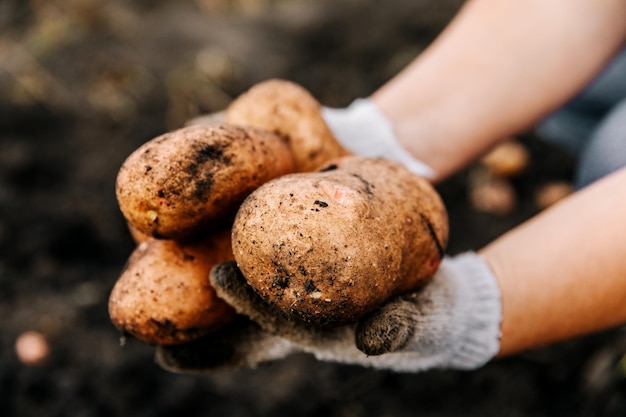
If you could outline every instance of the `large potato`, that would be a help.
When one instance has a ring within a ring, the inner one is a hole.
[[[183,244],[175,241],[150,238],[142,242],[132,254],[126,268],[112,290],[109,301],[109,313],[113,324],[123,332],[149,344],[175,344],[187,342],[223,326],[231,321],[235,314],[231,307],[218,297],[209,281],[210,270],[218,263],[233,259],[230,237],[230,229],[215,232],[211,237],[199,242]]]
[[[321,116],[321,107],[318,101],[304,88],[294,83],[283,80],[273,79],[258,84],[254,86],[231,103],[226,110],[225,120],[233,124],[253,126],[278,134],[285,139],[293,155],[296,172],[309,172],[317,169],[328,161],[349,154],[337,141]]]
[[[316,325],[328,325],[352,322],[379,306],[392,295],[418,288],[434,274],[443,256],[448,234],[447,213],[440,197],[427,181],[414,175],[402,166],[385,160],[349,157],[318,172],[286,175],[261,186],[246,199],[237,214],[233,228],[233,252],[238,265],[248,282],[264,299],[289,315]]]
[[[142,145],[126,159],[118,174],[116,186],[116,193],[120,209],[131,226],[140,233],[166,239],[183,239],[211,228],[222,227],[231,220],[239,205],[248,194],[260,185],[271,179],[292,171],[293,163],[290,151],[283,141],[274,134],[250,127],[243,127],[225,124],[206,126],[191,126],[165,134]]]

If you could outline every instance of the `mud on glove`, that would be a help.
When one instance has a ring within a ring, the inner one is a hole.
[[[236,308],[243,316],[238,323],[194,342],[180,346],[158,347],[157,362],[164,368],[175,372],[200,373],[239,367],[255,367],[262,363],[277,360],[297,352],[307,352],[322,360],[406,372],[413,372],[435,368],[469,370],[481,367],[496,355],[499,349],[501,310],[500,293],[496,280],[484,260],[472,251],[458,256],[445,258],[433,280],[420,290],[394,298],[359,323],[333,328],[315,328],[287,318],[261,299],[247,283],[234,263],[224,263],[212,270],[211,281],[219,295]]]

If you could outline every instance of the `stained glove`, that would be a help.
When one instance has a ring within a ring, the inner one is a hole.
[[[500,291],[494,276],[482,258],[472,251],[458,256],[445,258],[433,279],[420,290],[394,298],[358,323],[332,328],[315,328],[286,317],[261,299],[247,283],[233,262],[219,265],[211,273],[211,282],[220,296],[233,306],[243,316],[238,322],[220,331],[188,344],[157,348],[156,360],[161,366],[174,372],[199,373],[242,367],[255,367],[260,364],[284,358],[295,352],[308,352],[320,360],[407,372],[412,372],[436,368],[471,370],[482,366],[498,353],[501,315]]]
[[[401,163],[415,174],[428,178],[432,178],[436,175],[431,167],[416,159],[398,143],[391,123],[372,101],[366,98],[354,100],[348,107],[340,109],[322,107],[322,115],[327,124],[341,145],[347,150],[356,155],[375,158],[379,157]]]

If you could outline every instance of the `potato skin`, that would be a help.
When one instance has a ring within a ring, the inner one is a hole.
[[[280,138],[273,134],[250,127],[243,127],[226,124],[191,126],[167,133],[142,145],[126,159],[119,171],[116,186],[116,194],[121,211],[127,220],[138,232],[164,239],[184,239],[212,228],[223,227],[226,222],[230,222],[238,206],[249,193],[264,182],[293,170],[293,161],[289,150]]]
[[[253,126],[276,133],[285,139],[292,152],[295,164],[295,172],[307,172],[314,171],[327,162],[336,158],[348,155],[347,151],[339,144],[321,116],[321,107],[318,101],[304,88],[292,82],[276,79],[272,79],[257,84],[233,101],[226,110],[225,121],[235,124]]]
[[[287,314],[315,325],[336,325],[355,321],[379,306],[391,296],[420,287],[435,273],[442,258],[448,235],[447,215],[443,202],[430,184],[398,164],[380,159],[349,157],[340,161],[338,166],[330,166],[318,172],[293,174],[273,180],[256,190],[245,200],[237,214],[233,228],[233,249],[236,262],[249,283],[261,297]]]
[[[113,288],[109,300],[109,315],[114,325],[123,332],[149,344],[171,345],[187,342],[213,331],[229,323],[235,316],[234,310],[224,301],[217,296],[209,281],[209,274],[213,266],[221,262],[233,259],[230,238],[230,230],[226,229],[217,233],[212,237],[199,242],[183,244],[170,240],[161,240],[150,238],[141,243],[132,254],[125,269]]]

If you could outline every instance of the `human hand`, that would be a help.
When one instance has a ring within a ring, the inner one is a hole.
[[[431,282],[417,291],[396,297],[358,323],[331,328],[314,327],[288,318],[264,301],[254,292],[233,262],[223,263],[214,268],[211,274],[211,282],[217,293],[242,315],[238,321],[223,329],[198,340],[183,345],[158,347],[156,357],[158,364],[167,370],[185,373],[202,373],[240,367],[255,367],[263,363],[282,359],[293,353],[308,352],[320,360],[405,372],[414,372],[433,368],[474,369],[483,365],[495,356],[499,349],[499,326],[501,318],[500,292],[494,277],[485,262],[475,253],[470,252],[459,256],[445,258]]]

